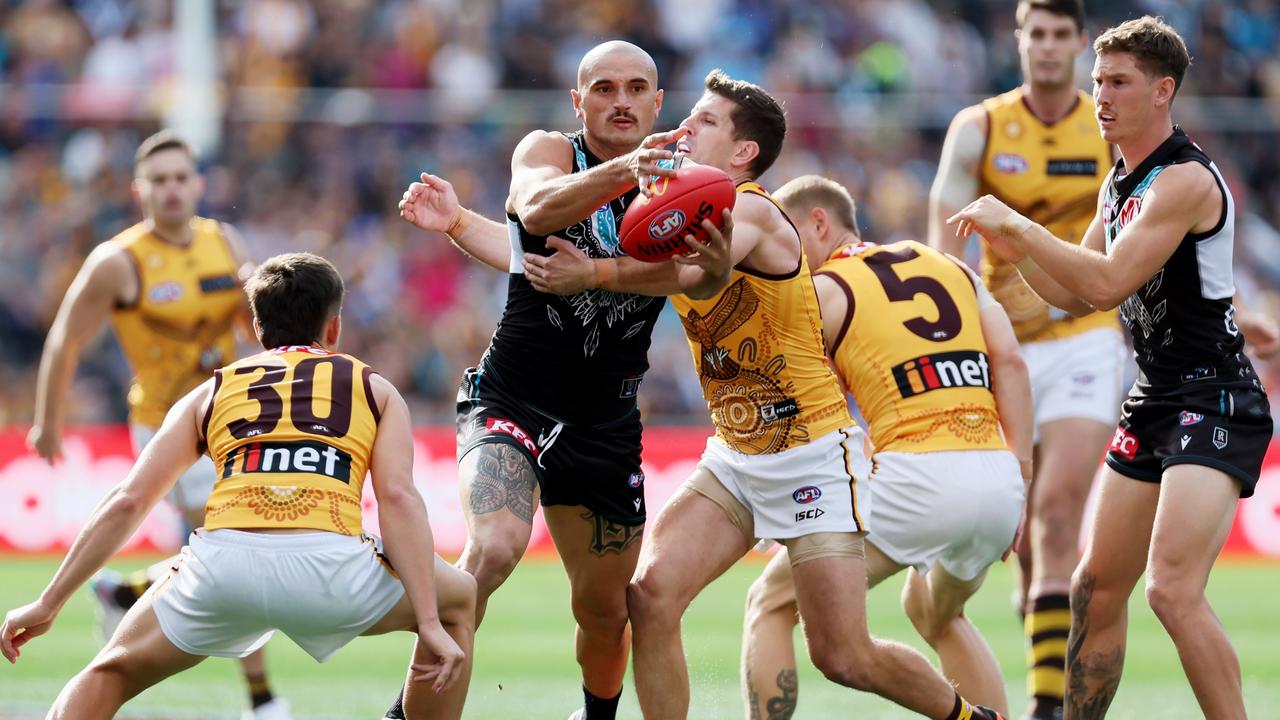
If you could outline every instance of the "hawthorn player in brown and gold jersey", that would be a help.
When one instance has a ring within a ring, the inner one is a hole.
[[[195,215],[204,186],[192,147],[168,130],[146,138],[136,152],[133,191],[144,219],[93,250],[68,290],[45,342],[38,378],[35,422],[27,439],[31,449],[51,463],[60,458],[62,425],[71,401],[68,394],[80,353],[108,316],[134,375],[128,396],[130,435],[138,455],[156,433],[171,406],[235,355],[234,325],[249,326],[242,285],[249,268],[237,233],[230,225]],[[168,561],[122,578],[108,570],[92,584],[99,607],[105,637],[109,637],[126,610],[169,565]],[[183,473],[168,495],[190,529],[202,525],[206,499],[213,485],[214,467],[204,456]],[[288,720],[287,704],[271,694],[260,653],[242,661],[255,720]]]
[[[1005,313],[973,273],[952,258],[911,240],[880,247],[859,241],[854,201],[840,184],[818,176],[803,176],[784,185],[776,194],[800,234],[821,310],[825,345],[841,381],[852,393],[868,425],[874,449],[867,516],[867,581],[872,586],[909,567],[903,605],[916,628],[938,653],[944,673],[964,696],[1005,713],[1007,703],[1002,675],[979,631],[963,615],[964,604],[980,587],[988,566],[1007,552],[1022,511],[1026,486],[1016,456],[1030,454],[1032,439],[1029,383],[1017,342]],[[742,658],[745,700],[761,716],[790,717],[799,695],[792,637],[797,607],[788,554],[778,553],[748,594]]]
[[[354,358],[334,352],[341,331],[342,278],[328,261],[304,252],[270,258],[246,283],[257,333],[267,351],[228,366],[179,400],[128,476],[101,502],[40,599],[8,613],[0,633],[0,651],[14,662],[22,645],[47,631],[70,595],[121,546],[179,476],[206,448],[222,469],[209,502],[210,523],[194,532],[174,569],[134,605],[104,650],[62,690],[50,718],[111,718],[128,698],[210,656],[242,657],[258,649],[279,629],[322,663],[356,636],[406,629],[419,635],[404,702],[410,718],[460,718],[468,684],[475,619],[475,580],[435,555],[425,505],[413,484],[411,423],[407,406],[393,386]],[[359,503],[368,470],[386,543],[361,533]]]
[[[1031,376],[1036,434],[1035,477],[1028,503],[1028,526],[1019,555],[1023,575],[1019,598],[1028,644],[1028,693],[1033,699],[1029,719],[1053,718],[1062,708],[1070,581],[1076,565],[1084,503],[1117,418],[1124,362],[1124,344],[1115,311],[1096,312],[1077,318],[1044,302],[1025,282],[1013,266],[998,259],[984,243],[983,275],[993,295],[1003,304],[1017,332]],[[1074,64],[1088,42],[1081,0],[1021,0],[1017,6],[1017,37],[1024,82],[1023,86],[960,111],[950,125],[931,195],[929,245],[960,256],[967,240],[955,237],[944,221],[977,198],[991,193],[1067,242],[1080,244],[1092,218],[1096,197],[1114,157],[1097,126],[1092,98],[1077,88]]]
[[[848,687],[871,691],[930,718],[951,720],[999,718],[995,711],[967,703],[922,655],[905,645],[872,639],[866,626],[863,492],[869,467],[863,451],[864,437],[851,418],[839,384],[824,354],[822,320],[798,233],[779,205],[754,182],[778,157],[786,130],[785,114],[777,101],[761,88],[715,70],[706,77],[706,91],[683,123],[677,149],[694,161],[724,170],[740,190],[725,223],[733,269],[729,284],[710,299],[672,298],[682,318],[716,429],[697,469],[662,509],[642,547],[638,567],[628,593],[637,695],[645,717],[679,720],[688,716],[689,681],[680,632],[681,617],[694,596],[747,552],[760,536],[786,544],[811,657],[828,678]],[[672,263],[650,265],[626,258],[592,259],[568,247],[548,257],[525,256],[525,273],[536,290],[564,293],[590,287],[676,295],[680,292]],[[686,241],[702,255],[701,245],[686,235]]]

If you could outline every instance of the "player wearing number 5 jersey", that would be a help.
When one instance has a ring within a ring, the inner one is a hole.
[[[1009,549],[1022,511],[1029,465],[1020,473],[1017,455],[1029,456],[1032,432],[1028,375],[1007,316],[970,270],[946,255],[911,240],[881,247],[859,241],[854,203],[845,188],[826,178],[805,175],[784,185],[776,195],[801,236],[820,305],[826,347],[839,378],[853,394],[869,426],[875,453],[868,483],[866,565],[869,586],[909,568],[902,604],[916,628],[938,653],[944,673],[964,697],[1006,713],[1007,705],[1001,671],[977,628],[963,614],[964,604],[982,584],[988,566]],[[789,718],[797,705],[798,687],[792,638],[797,606],[788,551],[778,552],[749,592],[743,646],[743,683],[750,717]]]
[[[49,718],[111,718],[123,702],[150,686],[211,656],[243,657],[257,650],[279,629],[321,663],[357,635],[402,630],[418,632],[418,643],[404,702],[410,718],[460,718],[469,679],[475,603],[475,580],[435,556],[425,507],[412,482],[412,438],[407,406],[394,387],[357,359],[334,352],[340,333],[341,278],[330,263],[314,255],[301,253],[274,257],[259,267],[246,285],[259,339],[268,350],[223,368],[176,404],[127,477],[100,504],[40,599],[8,613],[0,632],[0,651],[13,663],[25,643],[47,631],[70,595],[117,550],[185,469],[207,451],[218,471],[203,527],[196,530],[174,566],[131,609],[100,654],[62,690]],[[366,472],[370,473],[386,544],[362,532],[360,505]]]

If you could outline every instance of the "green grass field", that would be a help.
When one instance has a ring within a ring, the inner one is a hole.
[[[492,600],[477,642],[477,661],[465,717],[478,719],[537,718],[556,720],[566,717],[581,701],[564,573],[553,560],[534,560],[523,564]],[[275,690],[289,699],[298,718],[378,718],[399,686],[412,639],[409,635],[359,639],[321,666],[281,635],[268,644],[268,661]],[[1212,601],[1235,642],[1243,667],[1246,699],[1252,718],[1280,718],[1280,565],[1223,562],[1216,570],[1209,588]],[[693,687],[692,718],[741,718],[737,673],[743,594],[763,565],[747,560],[710,587],[685,618],[685,640]],[[91,658],[99,644],[90,596],[82,592],[64,611],[51,633],[27,647],[18,665],[0,667],[0,719],[40,717],[65,681]],[[1173,648],[1137,591],[1133,602],[1126,672],[1110,718],[1200,718]],[[143,694],[125,708],[122,718],[236,718],[244,701],[236,664],[225,660],[212,660]],[[1005,669],[1014,715],[1022,711],[1022,638],[1009,605],[1010,572],[1001,566],[975,600],[969,613],[986,635]],[[909,715],[886,702],[837,687],[802,662],[799,718],[897,718]],[[0,558],[0,607],[9,608],[33,598],[55,568],[55,560]],[[870,618],[874,633],[920,645],[897,605],[899,582],[894,580],[870,594]],[[640,718],[629,678],[619,718]],[[119,563],[120,568],[142,566],[146,558]]]

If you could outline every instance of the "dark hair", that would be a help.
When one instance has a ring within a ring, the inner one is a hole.
[[[165,150],[176,149],[183,151],[194,161],[196,157],[194,150],[190,144],[171,130],[165,129],[150,136],[141,143],[135,154],[135,171],[147,159]]]
[[[274,256],[259,265],[244,287],[260,332],[260,341],[265,348],[293,345],[308,345],[320,338],[327,320],[340,311],[344,290],[342,278],[334,266],[328,260],[310,253],[300,252]]]
[[[856,204],[847,189],[838,183],[825,177],[814,175],[804,175],[790,181],[773,193],[776,200],[786,208],[807,213],[814,208],[820,207],[828,212],[838,224],[860,237],[856,217]]]
[[[1161,18],[1148,15],[1141,18],[1130,20],[1106,30],[1093,42],[1096,55],[1111,53],[1127,53],[1133,56],[1137,65],[1149,79],[1172,77],[1175,82],[1174,95],[1180,87],[1186,70],[1192,61],[1183,38]]]
[[[759,153],[752,163],[750,171],[754,177],[759,177],[774,163],[780,153],[786,132],[786,122],[785,113],[780,103],[759,86],[745,81],[733,79],[720,69],[714,69],[705,78],[705,90],[733,101],[736,106],[730,116],[734,126],[734,140],[753,140],[759,147]]]
[[[1067,17],[1073,20],[1078,32],[1083,32],[1085,22],[1083,0],[1020,0],[1015,11],[1015,17],[1018,28],[1022,28],[1025,24],[1030,12],[1034,10],[1043,10],[1053,14]]]

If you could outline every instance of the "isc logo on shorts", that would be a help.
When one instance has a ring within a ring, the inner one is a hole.
[[[985,353],[977,351],[953,351],[922,356],[892,368],[893,375],[903,398],[941,389],[964,387],[979,387],[991,390],[991,383],[988,359]]]
[[[234,450],[225,460],[221,477],[225,478],[242,473],[308,473],[324,475],[349,484],[350,480],[352,458],[347,452],[322,442],[312,441],[265,441],[250,443]]]
[[[820,507],[816,507],[794,513],[795,515],[795,522],[799,522],[810,519],[816,519],[826,514]]]
[[[1116,430],[1109,448],[1111,452],[1130,460],[1134,459],[1139,448],[1139,443],[1138,438],[1129,433],[1119,426]]]

